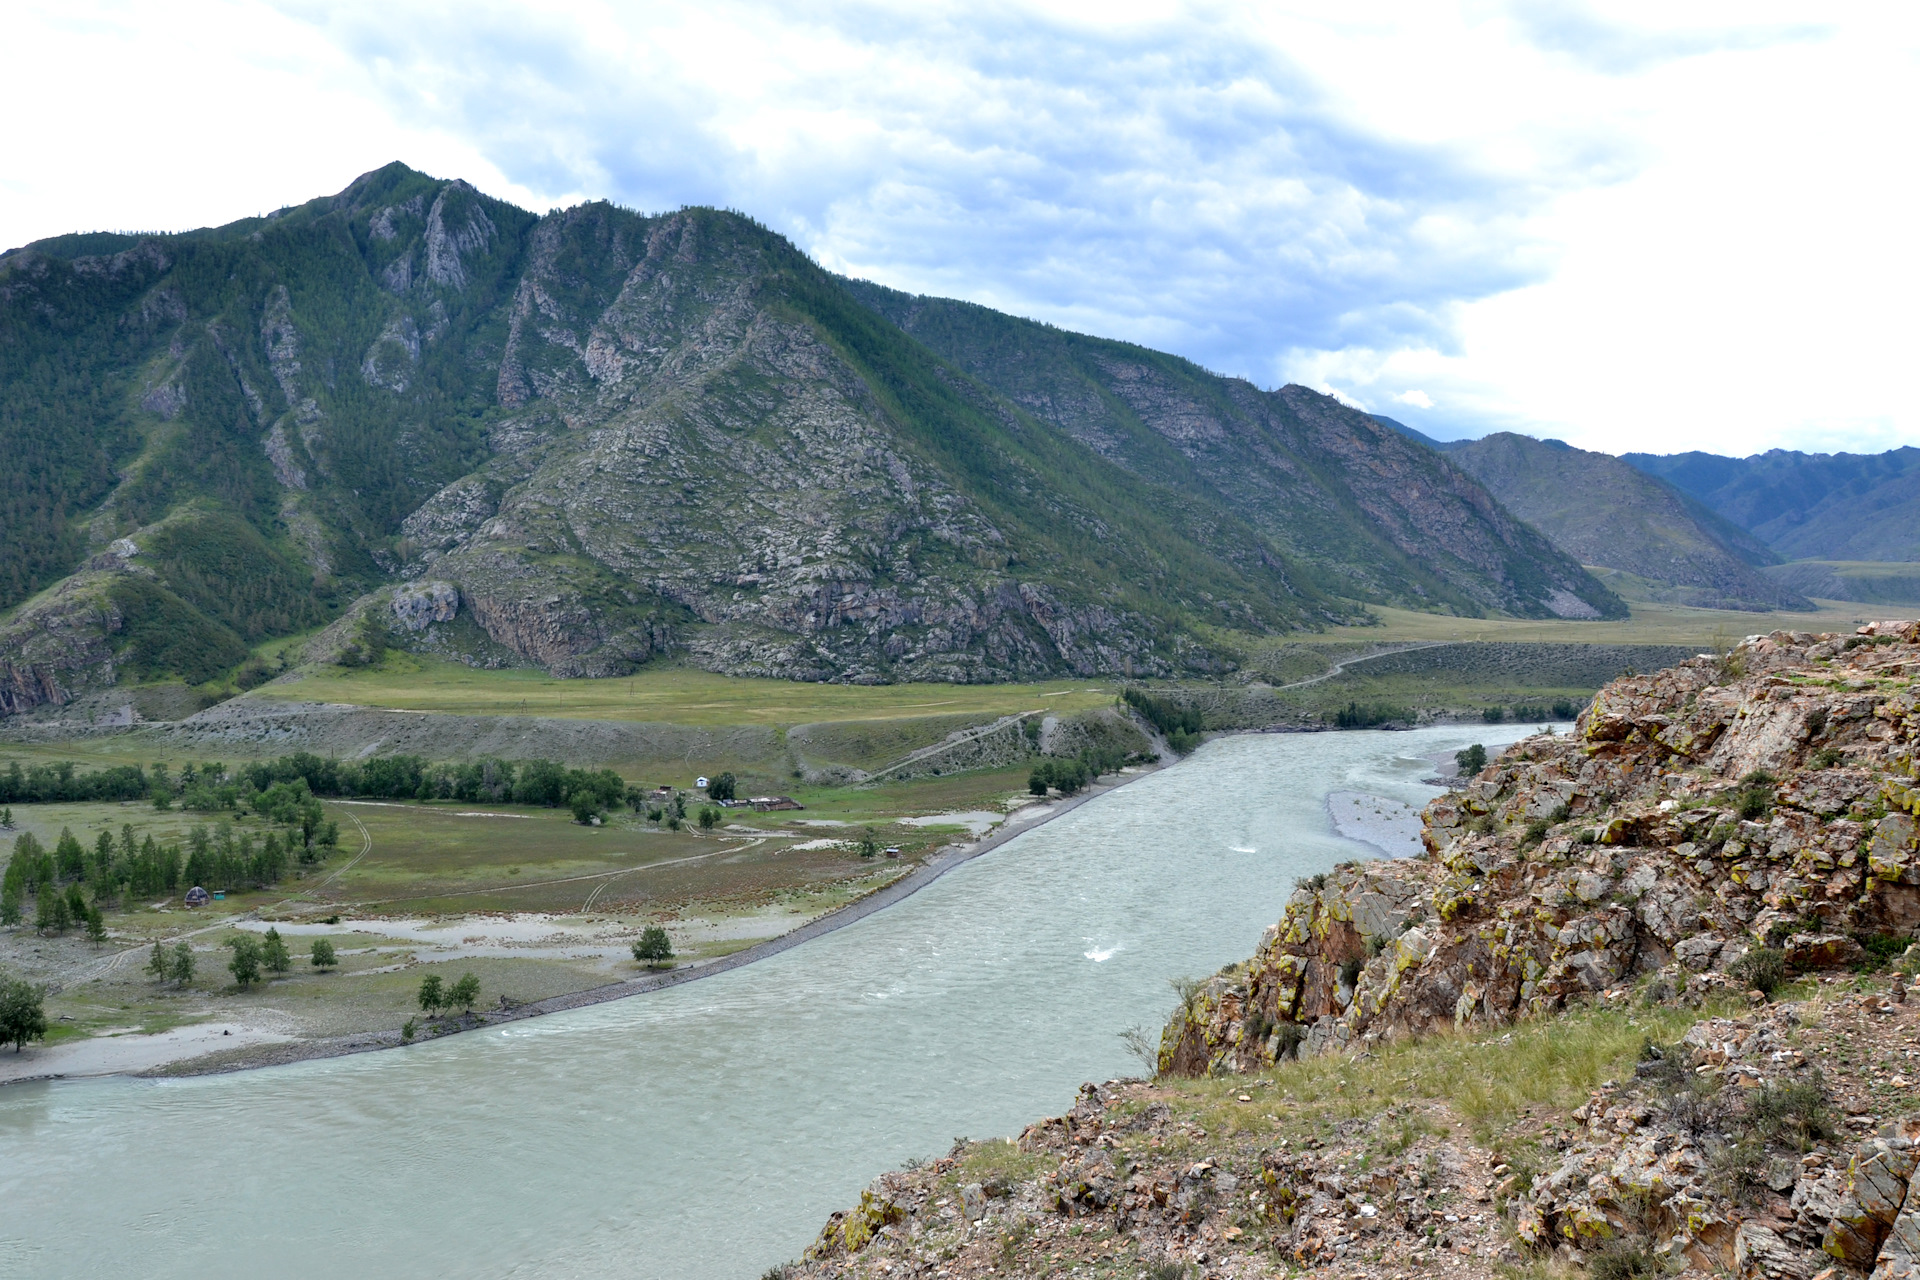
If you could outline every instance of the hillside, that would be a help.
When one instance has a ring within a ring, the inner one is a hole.
[[[1536,532],[1510,516],[1472,479],[1371,417],[1296,385],[1265,393],[1246,381],[1211,374],[1187,361],[1119,341],[1089,337],[953,300],[914,296],[861,281],[842,281],[854,296],[956,366],[1115,465],[1175,489],[1184,501],[1226,508],[1259,529],[1306,579],[1330,593],[1375,602],[1478,613],[1494,608],[1532,616],[1621,617],[1625,608],[1603,590],[1587,586]]]
[[[1661,481],[1612,456],[1505,432],[1448,446],[1446,457],[1481,481],[1512,512],[1541,530],[1559,549],[1587,564],[1624,571],[1653,583],[1656,598],[1698,607],[1758,610],[1812,608],[1810,600],[1754,568],[1778,560],[1766,546]]]
[[[1787,559],[1920,562],[1920,448],[1907,447],[1876,454],[1811,454],[1780,449],[1740,459],[1697,452],[1670,455],[1626,454],[1624,460],[1701,501],[1721,516],[1752,532]]]
[[[486,666],[538,666],[560,675],[614,674],[666,657],[716,672],[844,681],[992,681],[1065,673],[1158,676],[1227,670],[1220,633],[1267,635],[1361,619],[1369,602],[1532,617],[1620,616],[1620,602],[1463,475],[1356,412],[1299,387],[1266,394],[1146,350],[1085,340],[1113,403],[1138,405],[1118,444],[1072,414],[1036,414],[888,322],[781,238],[740,215],[694,208],[652,218],[598,203],[539,217],[395,163],[296,209],[180,236],[64,236],[0,256],[0,448],[25,461],[0,515],[8,556],[0,602],[0,713],[66,699],[75,689],[174,674],[190,682],[265,679],[249,647],[337,619],[305,652],[311,661],[369,661],[390,643]]]

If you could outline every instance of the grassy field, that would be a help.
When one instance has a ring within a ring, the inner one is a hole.
[[[474,715],[524,715],[623,720],[698,726],[789,725],[827,721],[868,721],[947,716],[995,716],[1042,709],[1062,713],[1110,703],[1118,691],[1113,685],[1082,681],[983,685],[910,684],[862,686],[738,678],[675,667],[649,668],[627,678],[557,679],[540,672],[517,670],[486,671],[448,662],[395,653],[378,669],[319,668],[255,691],[250,697],[351,703],[365,706]]]
[[[1846,631],[1880,616],[1884,607],[1848,602],[1815,601],[1822,607],[1815,613],[1762,613],[1704,609],[1632,601],[1630,619],[1611,622],[1577,622],[1560,620],[1472,619],[1379,607],[1373,610],[1383,622],[1378,628],[1332,628],[1320,636],[1297,637],[1296,643],[1384,643],[1431,640],[1586,643],[1599,644],[1706,644],[1718,637],[1738,638],[1775,630]]]

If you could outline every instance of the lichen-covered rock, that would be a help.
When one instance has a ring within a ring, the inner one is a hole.
[[[1501,1023],[1619,987],[1639,974],[1666,971],[1676,994],[1710,990],[1754,947],[1785,944],[1787,961],[1799,972],[1853,965],[1864,955],[1855,935],[1910,932],[1920,921],[1920,858],[1913,815],[1920,807],[1914,760],[1920,735],[1913,676],[1920,668],[1920,623],[1874,623],[1851,637],[1781,632],[1751,639],[1722,659],[1702,657],[1605,686],[1568,736],[1537,735],[1515,745],[1459,790],[1435,800],[1424,813],[1426,858],[1347,865],[1297,890],[1250,962],[1208,982],[1165,1029],[1161,1069],[1194,1073],[1257,1068],[1288,1051],[1310,1053],[1472,1021]]]

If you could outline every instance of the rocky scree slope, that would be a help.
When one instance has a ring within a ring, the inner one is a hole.
[[[365,656],[369,625],[406,645],[483,665],[533,665],[567,676],[623,672],[668,653],[721,672],[842,680],[994,680],[1071,672],[1146,675],[1220,672],[1232,661],[1213,635],[1283,631],[1358,618],[1369,601],[1572,618],[1620,613],[1619,601],[1465,478],[1353,411],[1298,387],[1269,395],[1139,349],[1105,371],[1139,448],[1110,449],[1078,419],[1037,412],[903,331],[780,238],[742,216],[695,208],[652,218],[598,203],[539,217],[396,163],[308,205],[183,236],[61,236],[0,257],[0,448],[21,461],[0,518],[10,555],[0,575],[0,680],[15,711],[125,678],[177,674],[197,683],[232,671],[257,640],[341,619],[310,656]],[[243,590],[224,590],[236,565],[252,573]]]
[[[1507,432],[1449,447],[1445,457],[1479,479],[1509,510],[1541,531],[1560,549],[1585,564],[1621,570],[1649,581],[1657,598],[1697,607],[1757,610],[1812,608],[1811,601],[1756,568],[1777,563],[1780,557],[1763,543],[1660,480],[1615,457]]]
[[[1532,617],[1625,617],[1625,605],[1493,500],[1470,476],[1373,418],[1296,385],[1265,393],[1242,379],[1215,376],[1188,361],[1127,343],[1077,334],[955,300],[910,295],[861,280],[840,282],[855,298],[979,381],[1130,473],[1158,480],[1189,502],[1223,506],[1254,526],[1285,556],[1293,574],[1335,595],[1414,608],[1444,606],[1472,614],[1492,608]]]

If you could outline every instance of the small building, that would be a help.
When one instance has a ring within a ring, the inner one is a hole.
[[[901,856],[901,848],[897,846],[889,846],[884,851],[884,857],[896,859]]]
[[[781,810],[803,810],[804,806],[789,797],[783,796],[752,797],[749,802],[756,811],[763,812]]]
[[[210,896],[207,890],[203,887],[196,885],[188,890],[185,896],[184,901],[186,907],[191,908],[207,905],[210,900]]]

